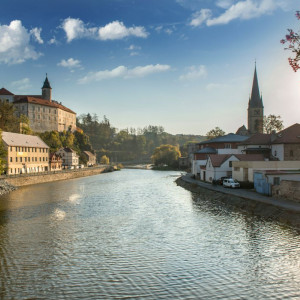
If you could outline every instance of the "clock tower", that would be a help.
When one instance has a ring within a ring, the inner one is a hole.
[[[264,109],[263,105],[262,96],[260,95],[257,76],[256,65],[255,66],[254,75],[252,89],[251,96],[249,100],[248,107],[248,130],[250,134],[261,133],[263,133],[263,123]]]

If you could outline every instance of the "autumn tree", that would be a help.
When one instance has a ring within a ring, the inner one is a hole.
[[[280,41],[283,44],[287,44],[287,47],[285,47],[285,50],[288,50],[292,52],[293,56],[288,58],[289,63],[295,72],[299,70],[300,68],[300,33],[295,32],[291,29],[288,29],[288,33],[285,37],[285,38]],[[295,15],[298,20],[300,20],[300,11],[297,11]]]
[[[151,158],[154,164],[157,166],[164,164],[171,167],[177,167],[178,165],[178,160],[181,155],[181,154],[177,146],[166,144],[167,145],[162,145],[156,148]]]
[[[105,155],[103,155],[100,159],[100,164],[105,164],[105,165],[109,164],[109,158]]]
[[[280,116],[278,116],[270,114],[268,117],[264,116],[263,128],[265,133],[270,134],[274,131],[276,132],[280,131],[284,128],[283,123]]]
[[[217,137],[226,135],[225,134],[225,133],[221,128],[217,127],[215,127],[215,128],[206,133],[207,139],[217,138],[215,137]]]

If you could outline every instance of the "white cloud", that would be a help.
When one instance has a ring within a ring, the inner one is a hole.
[[[77,68],[81,67],[80,61],[72,58],[70,58],[66,60],[64,59],[62,59],[60,63],[56,64],[59,66],[65,67],[70,69]]]
[[[132,50],[130,51],[135,50],[141,50],[141,47],[140,46],[132,45],[134,44],[130,45],[127,49],[128,50]]]
[[[35,39],[39,44],[43,44],[44,42],[41,37],[41,34],[42,28],[34,28],[30,30],[30,33]]]
[[[103,27],[100,27],[98,31],[99,37],[102,40],[109,40],[122,39],[129,36],[134,36],[144,38],[146,38],[148,35],[144,27],[140,26],[127,28],[123,23],[124,22],[115,21],[110,23]]]
[[[58,44],[58,42],[54,36],[53,38],[51,38],[48,42],[48,44],[53,45],[54,44]]]
[[[148,35],[144,27],[140,26],[126,27],[123,22],[117,21],[112,22],[108,24],[103,27],[90,27],[81,20],[72,18],[68,18],[63,21],[61,28],[65,31],[67,37],[67,41],[70,42],[75,39],[84,38],[90,38],[104,40],[111,40],[122,39],[126,37],[133,36],[142,38],[146,38]]]
[[[132,69],[128,69],[127,67],[123,66],[119,66],[111,70],[106,70],[95,72],[91,72],[89,73],[84,77],[78,80],[78,83],[83,84],[90,83],[88,82],[98,81],[117,78],[122,78],[126,79],[131,78],[137,78],[146,76],[152,74],[156,73],[163,72],[170,70],[172,68],[168,65],[163,65],[157,64],[155,65],[139,66]]]
[[[12,82],[11,85],[14,89],[15,88],[20,91],[25,91],[29,89],[31,87],[30,80],[29,78],[23,78],[23,79],[16,81]]]
[[[34,48],[30,43],[30,34],[26,28],[22,26],[22,22],[19,20],[14,20],[8,25],[0,25],[0,63],[15,64],[22,63],[29,59],[36,59],[41,56],[41,53],[36,52]]]
[[[216,6],[220,7],[224,9],[228,9],[229,7],[233,5],[234,1],[235,0],[219,0],[216,2]]]
[[[190,25],[196,27],[200,26],[205,22],[211,17],[212,13],[210,9],[201,9],[201,10],[197,12],[192,15],[192,19],[190,23]]]
[[[204,22],[208,26],[218,25],[223,24],[227,24],[233,20],[238,19],[242,20],[246,20],[259,17],[263,15],[272,13],[275,9],[288,9],[293,3],[296,4],[296,0],[244,0],[240,1],[232,0],[218,0],[216,3],[217,6],[226,10],[223,13],[217,17],[212,17],[212,12],[208,9],[202,9],[192,15],[192,20],[189,25],[196,27],[201,26]]]
[[[200,65],[198,66],[191,66],[187,68],[187,72],[179,77],[179,80],[184,81],[189,81],[196,80],[201,78],[205,78],[207,74],[207,71],[205,66],[204,65]]]

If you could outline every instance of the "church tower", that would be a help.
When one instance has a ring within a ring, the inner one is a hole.
[[[255,64],[255,68],[253,82],[251,96],[249,100],[248,107],[248,130],[250,134],[261,133],[263,133],[263,123],[264,109],[263,105],[262,96],[260,95],[257,76],[256,66]]]
[[[46,78],[43,85],[42,90],[42,98],[51,102],[51,95],[52,91],[51,93],[52,87],[51,89],[50,83],[47,77],[47,73],[46,75]]]

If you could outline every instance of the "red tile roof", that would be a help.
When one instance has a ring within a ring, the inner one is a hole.
[[[234,154],[211,154],[213,155],[209,155],[209,156],[211,160],[213,168],[214,167],[220,167],[227,159],[233,155]]]
[[[263,154],[235,154],[234,156],[238,158],[241,161],[264,161],[264,159],[265,159]]]
[[[261,154],[213,154],[209,156],[211,160],[213,168],[214,167],[219,167],[228,159],[233,156],[234,156],[240,161],[264,161],[264,156]]]
[[[271,143],[276,144],[290,144],[288,143],[295,144],[300,144],[300,124],[296,123],[295,124],[283,130],[276,134],[276,136],[277,138]]]
[[[14,95],[14,94],[7,90],[8,89],[2,88],[0,90],[0,95]]]
[[[16,98],[18,99],[13,102],[16,103],[29,103],[42,105],[55,108],[58,108],[71,113],[76,114],[76,113],[61,104],[60,104],[55,101],[50,101],[40,98],[28,96],[21,96]]]

